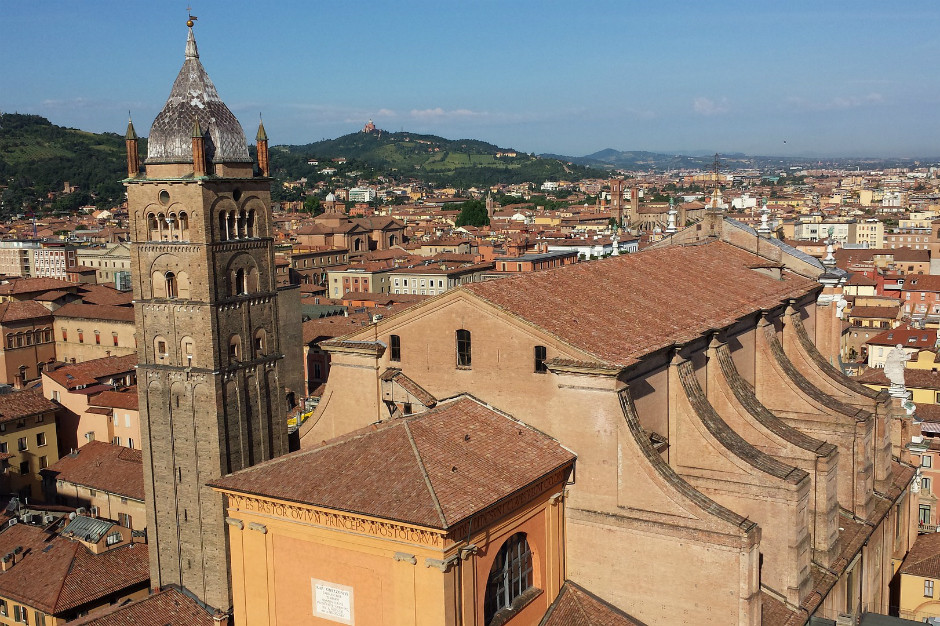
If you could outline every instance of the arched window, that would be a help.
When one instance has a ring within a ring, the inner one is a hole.
[[[255,334],[254,341],[254,354],[256,358],[265,355],[267,350],[266,331],[263,329],[258,329]]]
[[[461,329],[456,331],[457,365],[459,367],[465,367],[469,368],[471,365],[471,334],[469,330]]]
[[[230,338],[229,349],[229,356],[231,360],[237,360],[241,358],[240,336],[234,335]]]
[[[236,220],[235,211],[230,211],[227,216],[227,239],[237,239],[238,237],[236,226]]]
[[[244,269],[239,268],[235,272],[234,287],[235,293],[232,295],[242,295],[247,293],[246,286],[246,278]]]
[[[247,237],[256,237],[255,230],[255,210],[251,209],[247,215],[247,220],[246,224],[247,228]]]
[[[189,240],[189,215],[184,211],[179,212],[179,223],[180,239],[185,240]]]
[[[533,576],[532,555],[524,533],[518,533],[511,536],[500,549],[490,570],[485,591],[484,606],[484,623],[489,624],[500,611],[511,609],[514,602],[533,586]]]
[[[222,211],[218,213],[219,221],[219,232],[218,236],[220,240],[226,240],[229,238],[228,233],[226,211]]]
[[[176,275],[172,272],[166,272],[165,276],[166,294],[166,298],[176,298],[178,295],[178,288]]]
[[[238,217],[238,236],[243,238],[248,236],[248,214],[243,208]]]
[[[163,213],[157,214],[157,225],[158,235],[157,239],[162,240],[166,239],[166,217]]]
[[[152,213],[149,213],[147,218],[148,222],[149,234],[149,240],[153,241],[159,239],[159,225],[156,214]]]

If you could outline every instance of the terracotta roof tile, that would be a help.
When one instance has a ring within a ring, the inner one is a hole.
[[[539,626],[643,626],[643,624],[625,613],[570,581],[566,581],[555,600],[549,608]]]
[[[0,303],[0,322],[12,322],[33,319],[46,318],[52,315],[51,311],[41,304],[31,300],[17,301],[13,300]]]
[[[133,385],[125,389],[104,391],[96,395],[90,400],[90,404],[94,406],[131,410],[135,411],[139,409],[139,399],[137,386]]]
[[[900,573],[931,578],[940,579],[940,533],[929,533],[919,535],[900,568]]]
[[[213,617],[193,599],[174,588],[165,588],[164,590],[132,603],[120,606],[116,605],[104,612],[84,617],[69,623],[74,626],[213,626]]]
[[[117,548],[95,555],[80,543],[49,534],[39,527],[26,524],[15,524],[0,533],[0,554],[6,554],[18,547],[23,548],[21,561],[5,572],[0,572],[0,595],[37,608],[49,614],[55,614],[75,608],[126,588],[146,583],[149,579],[149,565],[147,545],[135,544]]]
[[[44,397],[39,390],[24,390],[0,395],[0,422],[6,422],[45,412],[58,410],[58,405]]]
[[[428,412],[375,425],[335,439],[313,449],[300,451],[235,473],[210,483],[219,488],[338,509],[445,530],[558,468],[574,461],[574,455],[553,439],[470,398],[462,397],[443,403]],[[310,480],[313,476],[330,477],[325,480]]]
[[[818,283],[785,272],[782,281],[753,270],[763,259],[722,242],[714,242],[702,245],[667,247],[492,281],[465,285],[464,289],[552,333],[573,346],[593,355],[602,362],[625,366],[651,351],[694,338],[711,329],[732,323],[741,316],[762,308],[768,308],[816,289]]]
[[[98,383],[102,379],[134,371],[138,362],[138,358],[136,353],[123,356],[110,356],[74,364],[63,365],[53,370],[43,373],[56,382],[68,389],[73,389]]]
[[[134,311],[132,307],[119,306],[99,304],[88,304],[75,302],[64,305],[55,311],[55,317],[116,321],[134,323]]]
[[[144,501],[144,489],[142,455],[141,451],[98,441],[93,441],[86,444],[71,454],[67,454],[43,471],[43,475],[58,480],[62,480],[86,487],[108,492],[140,501]]]

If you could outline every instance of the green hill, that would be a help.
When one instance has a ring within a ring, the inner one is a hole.
[[[478,140],[465,139],[451,140],[436,136],[402,132],[358,132],[334,139],[303,145],[275,146],[270,153],[274,176],[285,180],[306,177],[311,181],[324,179],[319,173],[330,160],[342,157],[347,160],[346,167],[338,168],[340,177],[348,170],[361,171],[361,176],[378,175],[396,179],[416,179],[442,185],[450,185],[462,188],[503,183],[531,182],[539,184],[547,180],[577,179],[591,176],[606,177],[604,172],[580,165],[573,165],[559,160],[520,153]],[[320,161],[316,166],[308,164],[309,159]]]
[[[124,137],[114,133],[97,134],[57,126],[42,117],[35,115],[0,113],[0,208],[4,216],[24,210],[50,208],[57,211],[66,212],[86,204],[109,206],[122,201],[125,190],[119,181],[126,175]],[[65,181],[80,188],[78,192],[59,196],[50,202],[46,194],[62,192]]]

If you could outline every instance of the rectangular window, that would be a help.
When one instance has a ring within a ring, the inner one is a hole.
[[[115,531],[115,532],[108,534],[106,540],[106,545],[109,546],[114,545],[121,542],[122,536],[119,531]]]
[[[119,446],[121,444],[121,440],[119,436],[115,436],[114,438],[113,436],[112,443],[113,445],[117,445]]]
[[[46,439],[46,435],[44,432],[36,433],[36,442],[38,447],[44,447],[47,443]]]
[[[125,513],[118,513],[118,519],[119,525],[128,528],[132,528],[132,518],[129,514]]]
[[[131,449],[134,449],[134,442],[132,438],[128,438],[128,443],[127,447]]]
[[[79,343],[83,343],[83,332],[82,330],[78,330],[78,341]]]
[[[931,485],[931,479],[928,477],[922,477],[921,482],[921,488],[926,491],[930,491]]]
[[[24,451],[28,450],[28,444],[27,437],[20,437],[18,440],[18,451]]]
[[[934,593],[934,581],[929,579],[924,581],[924,596],[932,598]]]
[[[932,466],[932,457],[928,455],[923,455],[921,461],[921,466],[925,468],[931,468]]]
[[[58,402],[60,398],[58,390],[53,390],[52,395],[52,399],[57,402]]]
[[[63,341],[67,341],[67,329],[63,328],[62,331],[62,339]]]
[[[471,334],[469,330],[461,329],[456,331],[457,365],[459,367],[465,367],[469,368],[471,365]]]
[[[21,475],[25,475],[29,474],[29,462],[27,461],[22,461],[20,464],[20,469],[19,467],[20,473]]]
[[[396,335],[390,335],[390,361],[401,361],[401,347],[400,336]]]
[[[0,453],[4,454],[8,453],[8,443],[6,442],[0,442]]]
[[[119,345],[118,337],[118,333],[113,331],[112,335],[113,343],[114,347]]]
[[[534,349],[535,369],[533,370],[537,373],[544,373],[548,371],[545,362],[547,355],[547,348],[544,346],[536,345]]]
[[[47,456],[40,456],[39,459],[39,470],[44,469],[48,467],[48,463]]]
[[[0,615],[4,616],[8,616],[8,608],[6,600],[0,599]]]
[[[101,341],[100,332],[96,330],[97,331],[94,331],[96,345],[100,345]]]

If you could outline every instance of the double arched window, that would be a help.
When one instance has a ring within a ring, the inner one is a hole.
[[[484,624],[491,624],[495,616],[502,611],[513,609],[515,604],[533,585],[533,575],[532,554],[525,533],[515,533],[503,544],[496,556],[487,579],[484,602]]]

